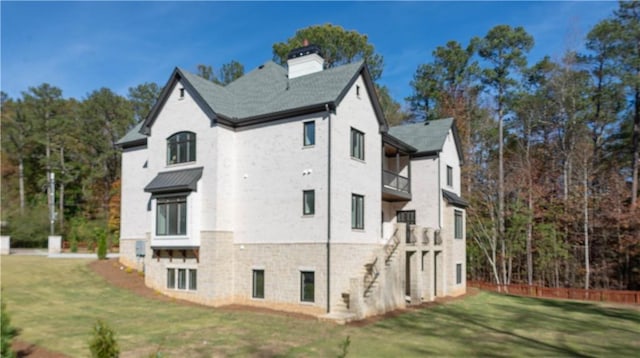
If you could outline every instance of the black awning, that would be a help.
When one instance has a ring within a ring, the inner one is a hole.
[[[158,193],[177,192],[184,191],[196,191],[198,181],[202,175],[203,167],[188,169],[159,173],[144,189],[145,192]]]
[[[464,208],[470,205],[469,204],[466,200],[465,200],[456,194],[452,192],[443,189],[442,192],[443,196],[448,203],[452,205]]]

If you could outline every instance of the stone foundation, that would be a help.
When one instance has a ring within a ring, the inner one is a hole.
[[[405,292],[408,286],[410,303],[415,304],[432,300],[437,296],[464,294],[464,285],[446,287],[443,280],[434,288],[434,267],[438,273],[438,278],[442,278],[451,272],[444,267],[443,245],[435,246],[432,232],[416,226],[421,238],[427,236],[429,240],[406,244],[404,224],[399,224],[397,244],[391,256],[387,247],[381,244],[331,244],[331,296],[327,298],[327,243],[305,244],[300,243],[284,244],[234,244],[233,232],[201,232],[201,243],[198,251],[188,250],[161,250],[158,257],[153,257],[153,252],[147,241],[144,263],[146,285],[168,296],[212,306],[238,304],[320,316],[327,314],[327,302],[331,303],[331,313],[345,312],[359,319],[406,307]],[[168,268],[197,270],[197,290],[167,289],[167,272]],[[135,244],[138,239],[121,239],[121,250],[120,263],[140,270],[141,260],[135,257]],[[314,271],[314,302],[301,302],[301,271]],[[264,298],[253,298],[253,270],[264,270]],[[369,285],[366,278],[368,266],[376,275],[373,285]],[[410,286],[406,285],[406,278],[410,278]],[[411,274],[407,277],[407,268]]]

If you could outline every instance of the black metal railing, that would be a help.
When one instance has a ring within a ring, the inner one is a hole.
[[[383,185],[388,188],[407,193],[410,193],[410,179],[406,177],[400,175],[391,171],[385,170],[383,169],[382,175],[383,177]]]

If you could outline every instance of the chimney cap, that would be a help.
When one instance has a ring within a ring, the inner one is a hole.
[[[312,54],[317,54],[321,56],[320,52],[320,48],[318,45],[310,44],[312,45],[307,45],[293,49],[288,55],[287,59],[291,59],[300,57]],[[304,43],[308,43],[307,39]]]

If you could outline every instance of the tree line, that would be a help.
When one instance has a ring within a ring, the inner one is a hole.
[[[433,50],[433,61],[419,66],[411,83],[413,95],[408,99],[413,120],[428,120],[441,117],[453,117],[461,136],[465,160],[463,168],[463,195],[472,202],[467,212],[468,268],[470,278],[508,284],[513,282],[567,287],[640,289],[640,211],[637,206],[640,124],[640,2],[620,2],[614,13],[594,26],[587,34],[584,51],[567,50],[560,59],[553,60],[548,56],[536,63],[527,64],[527,55],[535,42],[523,27],[498,26],[464,44],[452,41]]]
[[[12,243],[25,246],[37,246],[43,243],[51,229],[54,233],[76,238],[85,237],[97,237],[109,232],[116,235],[118,230],[120,155],[116,143],[135,123],[147,114],[160,92],[159,85],[152,83],[145,83],[129,89],[127,97],[120,96],[106,87],[89,93],[83,100],[65,99],[60,88],[45,83],[28,89],[17,99],[12,99],[2,92],[0,100],[2,120],[2,216],[3,232],[12,235]],[[55,227],[51,228],[49,206],[56,203],[54,214]],[[50,179],[53,172],[55,189]]]
[[[640,10],[639,2],[620,2],[617,10],[589,30],[583,51],[567,50],[560,59],[544,58],[536,63],[527,64],[527,56],[536,41],[524,28],[499,25],[463,44],[452,40],[434,50],[430,61],[418,66],[411,82],[412,94],[403,105],[394,100],[386,86],[375,84],[387,120],[393,125],[452,116],[461,138],[465,161],[462,174],[463,195],[472,203],[467,211],[468,276],[472,279],[589,288],[640,288],[640,211],[637,204],[640,125]],[[91,92],[83,100],[63,99],[61,89],[45,84],[30,88],[15,100],[2,95],[2,219],[11,235],[23,241],[45,237],[48,229],[47,202],[48,172],[56,174],[57,232],[75,237],[90,236],[96,230],[107,230],[116,238],[119,224],[119,154],[115,142],[148,113],[162,89],[155,83],[147,83],[131,88],[125,98],[105,88]],[[287,54],[306,40],[321,47],[326,68],[365,59],[375,82],[383,76],[384,60],[365,35],[327,23],[298,30],[291,38],[273,45],[273,61],[285,65]],[[244,75],[244,65],[233,60],[215,71],[211,65],[199,64],[194,70],[201,76],[223,86]]]

